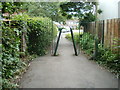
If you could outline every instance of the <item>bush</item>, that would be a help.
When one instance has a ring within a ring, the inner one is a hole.
[[[79,33],[74,33],[74,39],[77,44],[79,43]],[[68,40],[72,40],[71,35],[72,34],[66,34],[65,38],[70,39]],[[82,34],[81,32],[80,35],[80,39],[82,35]]]
[[[13,17],[12,16],[12,20],[23,21],[23,22],[27,22],[27,27],[28,25],[27,30],[28,28],[27,37],[28,40],[27,44],[28,48],[28,52],[31,54],[35,54],[40,55],[38,56],[45,55],[47,52],[47,50],[51,43],[54,37],[55,38],[57,34],[57,27],[53,24],[52,26],[52,20],[50,18],[44,17],[45,18],[41,17],[32,17],[32,18],[25,14],[21,15],[17,15]],[[53,27],[53,32],[52,30]]]
[[[94,37],[91,34],[88,33],[80,34],[80,39],[79,39],[79,33],[74,33],[74,39],[76,43],[80,45],[81,49],[85,50],[87,54],[89,54],[92,55],[94,50],[94,39],[93,39]],[[68,34],[66,36],[67,39],[71,40],[71,34]],[[79,41],[80,40],[80,41]]]
[[[48,18],[34,18],[28,21],[28,25],[30,29],[30,32],[28,34],[28,41],[29,39],[28,46],[28,50],[30,53],[31,54],[36,54],[40,56],[43,55],[45,55],[47,50],[48,50],[48,48],[50,45],[54,37],[55,37],[57,33],[57,28],[54,24],[53,29],[53,33],[52,31],[52,27],[51,20]],[[54,32],[54,36],[53,35]]]
[[[98,55],[96,60],[97,62],[98,63],[103,65],[107,67],[111,70],[111,72],[115,73],[117,76],[120,76],[120,60],[118,59],[120,59],[118,54],[114,53],[110,50],[103,47],[101,46],[103,45],[99,45],[98,51]]]
[[[28,63],[32,57],[30,58],[28,56],[30,52],[31,55],[35,54],[39,55],[43,55],[47,53],[46,52],[48,48],[51,43],[53,38],[56,36],[57,32],[57,28],[55,25],[53,26],[54,30],[53,32],[54,34],[52,37],[52,27],[51,20],[48,18],[31,18],[26,15],[22,16],[18,15],[13,18],[14,21],[11,21],[11,25],[6,24],[9,22],[3,22],[2,27],[2,45],[0,45],[1,48],[2,46],[2,55],[0,55],[0,57],[3,57],[0,60],[2,63],[2,72],[0,72],[0,76],[2,73],[2,79],[0,78],[1,83],[2,81],[2,89],[9,88],[15,88],[19,85],[15,84],[16,75],[20,75],[25,69]],[[27,50],[23,52],[21,52],[21,47],[22,41],[21,37],[23,33],[23,32],[27,33],[25,37],[27,45]],[[27,56],[25,57],[30,59],[28,60],[24,61],[23,61],[21,57],[21,55]],[[28,17],[28,19],[25,19],[25,17]],[[24,22],[26,23],[23,23]]]
[[[70,40],[73,40],[71,38],[71,34],[66,34],[65,38],[66,38]]]
[[[80,45],[82,49],[86,51],[86,53],[92,55],[94,50],[94,38],[93,40],[94,36],[92,36],[92,35],[88,33],[84,33],[82,36],[82,38],[80,38]]]

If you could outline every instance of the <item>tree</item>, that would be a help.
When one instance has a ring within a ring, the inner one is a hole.
[[[65,20],[65,17],[63,17],[61,11],[60,13],[60,9],[59,7],[60,3],[56,2],[2,2],[2,7],[3,5],[2,9],[2,13],[8,13],[10,14],[17,13],[21,12],[22,13],[24,12],[28,14],[29,16],[36,17],[42,16],[43,17],[48,17],[54,20],[54,21],[58,21],[60,22]]]
[[[54,20],[55,21],[64,21],[65,17],[64,18],[61,14],[63,13],[60,12],[60,8],[59,7],[60,3],[56,2],[31,2],[24,4],[24,9],[26,9],[28,14],[31,16],[37,16],[38,17],[39,16],[48,17]]]
[[[97,14],[95,13],[100,13],[98,14],[102,13],[102,10],[99,9],[98,11],[97,7],[98,3],[96,2],[86,2],[80,1],[82,2],[71,2],[61,3],[61,5],[60,6],[63,14],[61,15],[68,17],[70,15],[74,16],[72,17],[77,17],[78,18],[82,21],[90,22],[91,21],[95,21],[97,18]]]
[[[8,13],[13,14],[14,12],[18,12],[22,10],[23,8],[22,9],[23,2],[2,2],[2,13]]]

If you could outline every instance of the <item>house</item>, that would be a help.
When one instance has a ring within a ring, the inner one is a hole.
[[[73,20],[68,20],[66,21],[66,25],[72,27],[73,29],[77,29],[77,28],[79,24],[79,20],[75,19]]]
[[[106,0],[98,0],[99,2],[99,8],[103,11],[102,14],[99,15],[99,19],[102,20],[111,19],[116,18],[120,18],[120,0],[108,0],[110,1]]]
[[[120,0],[118,3],[118,18],[120,18]]]

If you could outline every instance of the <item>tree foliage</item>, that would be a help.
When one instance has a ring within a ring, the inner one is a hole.
[[[96,20],[95,11],[95,6],[98,4],[94,2],[68,2],[66,3],[62,3],[60,6],[63,14],[62,15],[69,17],[69,15],[73,15],[71,16],[76,17],[80,19],[81,20],[83,20],[87,22],[88,21],[95,21]],[[65,13],[67,14],[64,14]]]
[[[2,8],[3,6],[2,11],[2,13],[7,13],[11,14],[16,13],[21,13],[19,12],[23,13],[27,13],[29,16],[34,17],[40,17],[38,16],[43,17],[48,17],[54,20],[55,21],[60,21],[58,22],[65,21],[66,18],[62,16],[62,13],[60,11],[60,7],[59,9],[60,3],[58,2],[2,2]]]
[[[59,7],[60,3],[58,2],[28,2],[30,3],[25,3],[24,5],[24,9],[26,9],[28,14],[31,16],[33,16],[40,17],[38,16],[48,17],[54,20],[55,21],[64,21],[65,18],[61,15],[60,8]]]
[[[8,13],[13,14],[15,12],[21,12],[19,11],[23,10],[22,5],[25,3],[21,2],[2,2],[2,13]]]

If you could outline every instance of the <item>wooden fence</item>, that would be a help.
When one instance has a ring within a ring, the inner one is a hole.
[[[96,22],[93,22],[87,23],[86,28],[85,32],[86,30],[86,32],[90,32],[90,33],[95,35],[97,33],[98,35],[98,37],[102,44],[106,47],[112,48],[110,49],[112,50],[117,48],[117,50],[120,50],[120,18],[117,19],[113,19],[105,20],[98,21],[98,33],[96,31]]]

